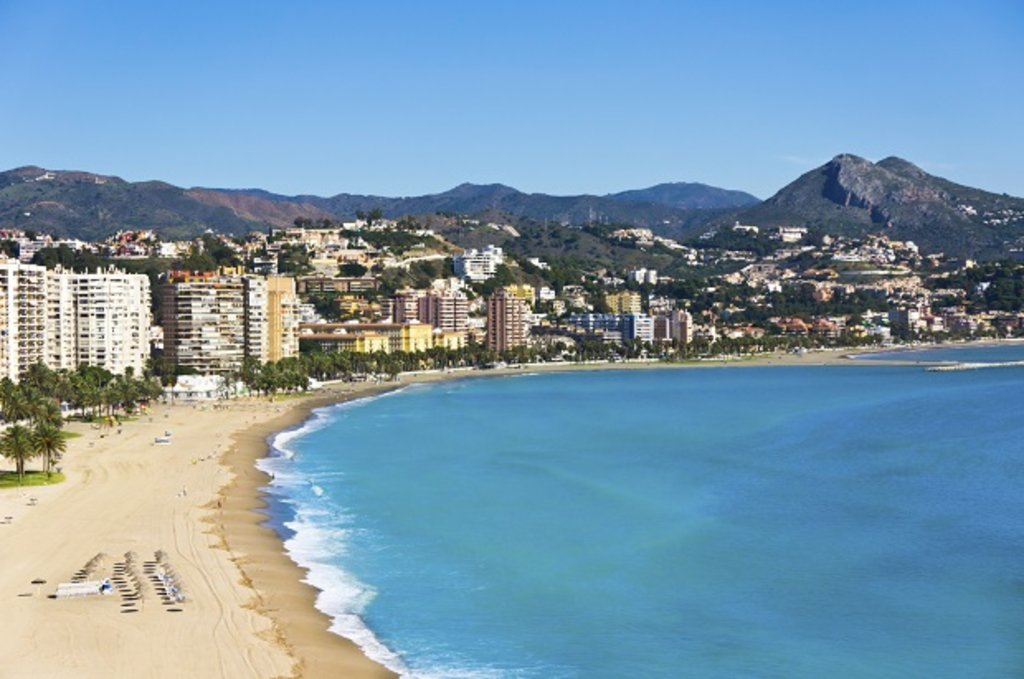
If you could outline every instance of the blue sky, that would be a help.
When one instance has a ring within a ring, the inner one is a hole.
[[[463,181],[507,183],[522,190],[561,194],[610,192],[668,181],[698,181],[768,196],[794,177],[844,151],[875,159],[896,154],[955,181],[1024,197],[1024,4],[1021,0],[808,2],[678,1],[500,2],[165,2],[0,0],[0,170],[26,164],[116,174],[130,180],[161,179],[183,186],[259,187],[281,193],[414,195],[445,190]]]

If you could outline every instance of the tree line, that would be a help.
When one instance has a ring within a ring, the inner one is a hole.
[[[14,463],[20,484],[24,479],[26,462],[37,457],[42,457],[45,472],[50,476],[53,465],[66,450],[66,438],[63,432],[64,418],[61,404],[66,404],[85,418],[94,418],[105,414],[112,417],[118,411],[133,412],[140,402],[158,398],[163,390],[158,380],[150,377],[136,378],[130,368],[125,375],[114,375],[103,368],[83,365],[74,370],[53,370],[41,363],[31,366],[17,384],[6,377],[0,380],[0,413],[7,426],[0,435],[0,454]]]

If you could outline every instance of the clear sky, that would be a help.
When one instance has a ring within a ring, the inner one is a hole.
[[[1024,4],[1023,0],[814,2],[591,0],[305,2],[0,0],[0,170],[28,164],[115,174],[130,180],[161,179],[183,186],[258,187],[282,193],[414,195],[442,191],[462,182],[502,182],[523,190],[560,194],[610,192],[668,181],[698,181],[768,196],[801,173],[844,151],[875,159],[896,154],[957,182],[1024,197]]]

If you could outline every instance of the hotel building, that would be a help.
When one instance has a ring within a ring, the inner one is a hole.
[[[413,353],[429,350],[434,346],[434,338],[433,327],[423,323],[414,322],[410,323],[328,323],[302,324],[300,332],[300,339],[313,345],[323,352],[344,351],[351,351],[359,353],[371,353],[377,351],[392,353],[399,351]]]

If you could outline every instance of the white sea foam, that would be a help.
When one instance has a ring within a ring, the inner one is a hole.
[[[365,624],[361,616],[377,593],[373,588],[329,561],[344,555],[351,529],[333,525],[338,516],[329,511],[299,507],[294,520],[285,524],[295,535],[285,542],[286,551],[296,563],[309,571],[304,581],[320,590],[316,600],[316,607],[332,619],[331,631],[356,643],[367,656],[402,676],[412,676],[400,657],[384,645]]]
[[[330,561],[345,554],[352,529],[344,527],[352,521],[340,511],[321,506],[310,506],[308,495],[304,503],[302,493],[288,492],[308,487],[318,499],[324,496],[324,489],[295,469],[293,441],[334,423],[344,410],[359,407],[373,400],[395,394],[404,389],[316,409],[299,427],[280,432],[269,438],[270,456],[257,461],[257,468],[272,475],[271,486],[284,491],[283,499],[295,509],[294,519],[284,524],[293,534],[284,544],[287,554],[300,566],[307,570],[306,582],[319,590],[315,606],[332,619],[331,631],[356,643],[367,656],[402,676],[413,676],[398,655],[384,645],[365,624],[361,615],[376,594],[375,590]],[[328,471],[324,476],[344,475]]]

